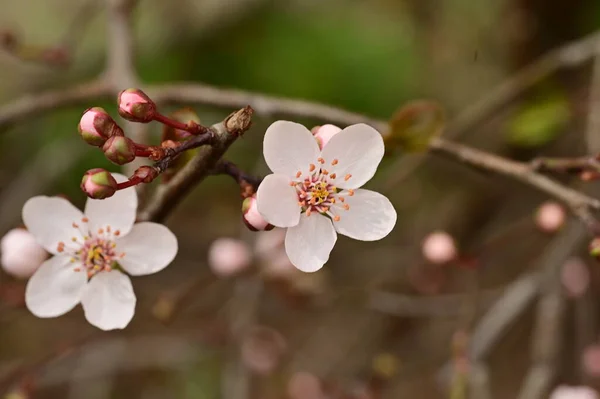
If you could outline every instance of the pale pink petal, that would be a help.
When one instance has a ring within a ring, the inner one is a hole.
[[[597,392],[593,389],[589,387],[585,386],[575,386],[559,385],[551,394],[549,399],[598,399],[599,397]]]
[[[29,280],[26,287],[25,296],[26,307],[37,317],[45,318],[56,317],[64,314],[71,310],[79,303],[87,281],[87,276],[85,271],[75,271],[74,268],[82,266],[71,262],[69,257],[59,255],[51,258],[44,262]]]
[[[326,124],[317,129],[314,135],[318,143],[320,148],[323,149],[327,143],[331,140],[332,137],[343,130],[337,126],[329,124]]]
[[[345,204],[349,205],[349,210],[336,206],[331,208],[332,213],[340,217],[339,221],[334,221],[333,224],[338,233],[345,235],[351,238],[363,241],[372,241],[382,239],[390,233],[396,224],[397,216],[395,209],[388,199],[383,195],[373,191],[361,189],[356,189],[353,196],[345,195]]]
[[[309,165],[316,163],[320,151],[317,143],[313,135],[307,128],[300,124],[287,121],[277,121],[270,125],[266,132],[264,137],[263,148],[264,157],[267,164],[273,173],[285,175],[289,177],[295,176],[298,171],[308,173]]]
[[[89,199],[87,200],[84,213],[89,219],[89,226],[91,231],[95,232],[100,229],[106,229],[107,225],[114,231],[118,230],[121,236],[126,235],[131,229],[135,221],[138,202],[137,194],[134,187],[130,187],[123,190],[119,190],[111,197],[101,200]],[[128,179],[121,174],[113,173],[112,175],[118,183],[126,181]]]
[[[314,213],[309,216],[304,213],[301,217],[298,225],[290,228],[288,228],[285,240],[285,246],[286,252],[292,264],[301,271],[308,272],[314,272],[320,269],[328,261],[330,253],[334,246],[337,239],[337,235],[330,220],[326,217],[319,214]]]
[[[33,234],[40,245],[53,254],[58,254],[57,248],[58,242],[64,242],[68,246],[72,242],[72,238],[76,238],[80,243],[83,238],[79,230],[73,227],[73,223],[81,224],[83,214],[68,201],[65,199],[57,197],[38,196],[30,199],[25,203],[22,212],[22,219],[28,230]]]
[[[290,181],[288,177],[278,174],[272,174],[265,177],[259,187],[257,193],[257,204],[258,210],[263,217],[271,224],[278,227],[289,227],[297,225],[300,217],[301,208],[298,203],[298,197],[295,189],[289,185]]]
[[[83,294],[81,301],[85,316],[89,323],[103,330],[123,329],[130,323],[135,311],[136,299],[130,279],[128,276],[116,270],[101,272],[92,277]]]
[[[338,177],[333,181],[337,187],[349,189],[361,187],[363,185],[373,177],[384,154],[384,143],[380,134],[373,128],[365,124],[355,124],[344,129],[339,133],[333,136],[325,146],[321,154],[324,161],[324,168],[330,172],[335,173]]]
[[[131,275],[145,275],[155,273],[163,269],[172,262],[176,255],[178,250],[178,242],[176,236],[165,226],[160,224],[149,222],[142,222],[134,225],[129,234],[122,238],[116,239],[116,246],[115,250],[117,254],[124,253],[124,257],[118,260],[122,267]]]

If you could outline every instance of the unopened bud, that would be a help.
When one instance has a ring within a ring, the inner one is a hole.
[[[314,135],[320,147],[322,150],[332,137],[343,130],[335,125],[327,124],[314,129]]]
[[[38,244],[34,236],[28,230],[21,228],[17,228],[11,230],[4,235],[0,241],[0,247],[1,255],[0,262],[4,270],[9,274],[19,278],[26,278],[31,277],[38,268],[46,259],[48,255],[46,251]]]
[[[113,136],[106,141],[102,148],[107,159],[118,165],[123,165],[133,161],[135,158],[135,143],[130,139],[123,136]]]
[[[88,144],[100,147],[105,143],[108,138],[114,135],[123,135],[122,131],[116,123],[104,109],[99,107],[94,107],[86,110],[82,116],[78,126],[78,129],[81,136]]]
[[[243,220],[246,226],[252,231],[266,231],[271,230],[275,227],[268,223],[262,216],[258,211],[257,206],[257,202],[255,194],[254,196],[246,198],[243,202],[242,207],[243,216]]]
[[[131,88],[123,91],[118,95],[118,111],[121,116],[126,119],[134,122],[147,123],[153,120],[156,113],[156,105],[144,92],[138,89]]]
[[[596,237],[590,242],[589,247],[589,252],[591,256],[600,259],[600,237]]]
[[[231,276],[237,274],[246,269],[250,266],[252,259],[252,254],[247,244],[241,240],[229,238],[219,238],[212,243],[208,252],[208,256],[209,266],[216,275],[223,277]]]
[[[87,171],[83,178],[80,187],[85,192],[88,197],[95,199],[102,199],[110,197],[117,191],[117,183],[111,173],[101,168],[98,168]]]
[[[424,257],[430,262],[436,264],[443,264],[451,261],[456,258],[457,254],[456,246],[453,238],[447,233],[443,231],[437,231],[428,235],[424,240],[422,244],[422,252]]]
[[[553,233],[559,230],[565,222],[566,218],[566,213],[563,207],[556,202],[548,201],[541,205],[538,209],[536,215],[536,224],[538,228],[547,233]]]

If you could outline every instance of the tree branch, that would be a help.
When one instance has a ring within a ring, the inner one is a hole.
[[[211,127],[215,135],[213,145],[201,148],[196,156],[166,184],[159,188],[144,210],[138,216],[138,220],[162,221],[191,189],[207,177],[232,143],[240,136],[250,128],[253,108],[245,107],[233,113],[223,121]]]
[[[588,196],[578,191],[565,186],[545,176],[535,172],[529,164],[510,160],[473,148],[439,138],[435,138],[430,143],[431,150],[480,169],[486,170],[510,177],[546,193],[567,205],[577,217],[587,225],[590,230],[597,232],[599,228],[599,224],[592,215],[590,209],[600,210],[600,200]]]

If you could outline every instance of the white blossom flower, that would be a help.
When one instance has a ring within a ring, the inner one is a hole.
[[[290,261],[299,269],[306,272],[317,271],[326,263],[337,239],[337,233],[362,241],[378,240],[388,235],[395,225],[397,217],[396,212],[388,199],[379,193],[359,188],[373,177],[384,154],[384,144],[379,132],[364,124],[351,125],[333,136],[322,150],[309,130],[300,124],[286,121],[277,121],[268,128],[265,134],[263,146],[264,157],[273,174],[266,176],[257,192],[258,210],[269,223],[275,226],[287,228],[285,247]]]
[[[28,199],[23,208],[22,215],[24,223],[40,244],[54,256],[43,263],[28,282],[25,295],[27,308],[36,316],[45,318],[62,316],[81,302],[87,321],[103,330],[121,329],[127,326],[134,314],[136,299],[130,279],[124,272],[135,276],[151,274],[162,270],[174,259],[178,248],[177,239],[168,228],[160,224],[146,222],[134,224],[136,216],[137,196],[134,188],[127,188],[104,200],[87,199],[84,214],[64,198],[39,196]],[[114,174],[117,181],[127,180],[124,176]]]

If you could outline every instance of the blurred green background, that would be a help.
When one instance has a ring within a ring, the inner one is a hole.
[[[545,52],[600,27],[600,3],[593,0],[558,1],[524,0],[279,0],[140,0],[135,12],[136,67],[144,84],[192,81],[326,103],[386,121],[399,106],[421,97],[436,100],[446,108],[449,119]],[[307,293],[290,295],[288,285],[304,284],[303,276],[289,284],[266,284],[257,314],[258,322],[281,331],[289,347],[277,371],[267,376],[250,375],[251,397],[261,399],[286,398],[286,383],[295,371],[308,371],[346,391],[344,398],[444,398],[449,394],[436,377],[441,366],[451,358],[451,334],[466,327],[485,311],[485,306],[446,317],[416,318],[392,316],[366,308],[368,293],[382,289],[415,296],[464,295],[465,309],[479,302],[469,292],[501,288],[531,267],[551,238],[535,230],[532,214],[545,197],[529,188],[495,176],[472,171],[450,161],[428,156],[425,164],[400,180],[405,163],[388,159],[368,187],[385,191],[400,215],[395,232],[378,243],[363,243],[341,238],[325,268],[307,281]],[[124,332],[101,333],[85,323],[80,308],[58,319],[37,319],[22,307],[7,302],[0,309],[0,383],[33,383],[32,398],[228,398],[221,389],[229,372],[228,311],[237,281],[213,277],[205,259],[211,241],[224,235],[254,241],[241,224],[239,190],[227,177],[210,177],[168,218],[167,225],[178,235],[181,247],[177,260],[162,273],[134,280],[138,303],[135,319]],[[84,171],[99,166],[116,172],[101,152],[85,145],[76,132],[81,112],[91,106],[103,106],[116,118],[115,103],[98,101],[33,117],[6,130],[0,136],[0,234],[20,223],[21,204],[34,194],[64,194],[81,207],[85,199],[78,186]],[[1,1],[0,30],[10,30],[26,45],[52,46],[67,39],[74,44],[69,67],[49,67],[0,52],[0,106],[25,95],[92,79],[104,69],[106,17],[101,1],[97,10],[78,15],[83,0]],[[537,155],[582,155],[585,150],[583,137],[591,63],[576,69],[565,69],[538,83],[460,140],[521,161]],[[495,398],[514,398],[528,365],[532,313],[525,315],[493,351],[488,363]],[[451,232],[465,253],[482,259],[480,269],[432,268],[420,256],[420,241],[436,228]],[[252,129],[229,150],[227,158],[256,173],[266,173],[261,154],[262,133],[273,120],[256,115]],[[574,346],[570,324],[556,382],[599,384],[579,369],[580,347]],[[194,280],[200,281],[172,322],[163,324],[154,313],[157,299],[182,291]],[[384,379],[382,396],[359,396],[359,390],[381,377],[372,362],[381,354],[391,355],[398,363],[392,376]],[[233,110],[196,106],[203,123],[214,124]],[[25,284],[4,274],[0,278],[0,287],[16,291]],[[435,286],[432,292],[419,288],[410,278],[414,273]],[[64,345],[77,348],[49,361],[45,357]],[[152,142],[159,143],[160,126],[149,126]],[[328,121],[300,119],[308,128]],[[493,238],[498,231],[510,231],[500,244]],[[73,344],[91,335],[92,343]],[[402,161],[416,156],[399,152]],[[71,29],[75,17],[81,27]],[[595,306],[588,317],[597,318]]]

